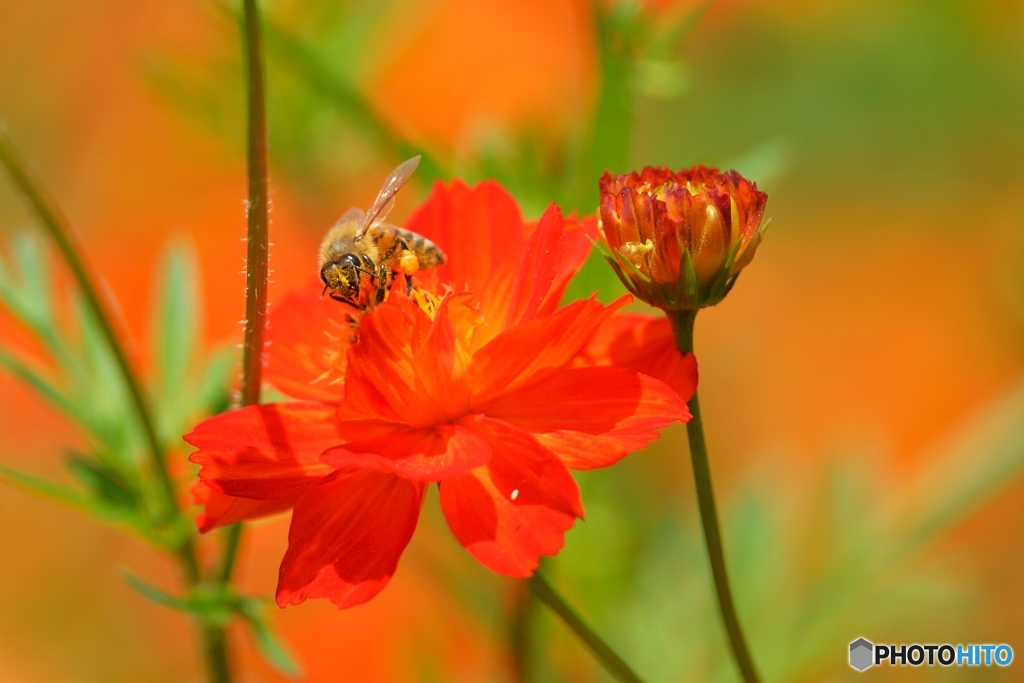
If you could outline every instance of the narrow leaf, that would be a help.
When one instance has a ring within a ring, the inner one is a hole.
[[[98,499],[108,506],[125,511],[137,511],[139,506],[138,494],[120,475],[100,461],[78,454],[74,454],[67,459],[67,465],[72,474]]]
[[[49,480],[8,468],[0,465],[0,480],[5,482],[14,487],[29,493],[80,512],[92,513],[92,505],[88,498],[78,492]]]
[[[198,270],[194,253],[187,246],[172,246],[165,255],[159,287],[157,315],[154,324],[154,356],[157,360],[158,384],[162,393],[174,402],[179,396],[186,372],[198,345],[200,306],[198,291]]]
[[[231,348],[225,346],[215,350],[209,354],[206,368],[201,381],[194,393],[194,405],[205,414],[216,414],[228,410],[230,403],[230,392],[229,385],[230,379],[235,369],[235,356]]]
[[[928,540],[974,512],[985,502],[1019,478],[1024,468],[1024,378],[970,419],[936,452],[930,453],[924,461],[932,463],[915,487],[913,495],[902,497],[900,501],[907,517],[914,520],[910,537],[915,544]]]
[[[31,368],[25,363],[0,348],[0,366],[29,386],[45,399],[53,404],[64,413],[74,417],[74,408],[68,398],[38,371]]]
[[[240,613],[249,625],[254,644],[261,655],[275,670],[292,679],[297,679],[303,677],[303,670],[286,642],[278,636],[266,617],[262,604],[255,600],[245,600],[241,606]]]
[[[120,572],[125,581],[145,598],[159,605],[182,611],[192,611],[190,604],[185,600],[174,596],[151,585],[144,580],[125,568],[120,568]]]
[[[389,125],[359,90],[345,75],[338,72],[331,61],[322,57],[302,41],[288,33],[268,19],[264,24],[264,35],[268,56],[284,64],[303,78],[307,85],[332,103],[348,122],[359,128],[362,133],[375,141],[378,148],[385,150],[396,158],[407,158],[419,153],[422,158],[417,176],[420,182],[427,184],[442,176],[442,170],[437,160],[427,151],[405,139]]]
[[[14,239],[12,247],[15,261],[21,273],[23,286],[22,301],[26,315],[34,321],[47,321],[52,319],[50,283],[50,276],[43,252],[43,247],[36,238],[26,235],[20,235]]]

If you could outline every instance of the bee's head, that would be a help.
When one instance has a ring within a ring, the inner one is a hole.
[[[357,257],[353,254],[345,254],[340,258],[324,265],[321,271],[321,277],[326,286],[334,292],[348,298],[355,298],[360,290],[360,265]]]

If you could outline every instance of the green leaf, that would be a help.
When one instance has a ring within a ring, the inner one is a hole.
[[[28,385],[40,395],[66,414],[74,416],[74,407],[68,398],[38,371],[31,368],[25,363],[0,348],[0,365],[17,378]]]
[[[905,516],[912,520],[909,546],[926,542],[974,512],[986,501],[1018,479],[1024,471],[1024,379],[1019,379],[1015,385],[976,414],[937,451],[921,459],[932,464],[914,488],[913,494],[900,499]]]
[[[66,464],[73,475],[103,504],[116,510],[136,512],[139,508],[139,501],[138,494],[119,474],[99,460],[78,454],[74,454],[68,458]]]
[[[681,14],[673,20],[667,22],[668,28],[659,32],[658,35],[647,45],[648,55],[656,57],[676,56],[682,48],[684,40],[703,18],[714,3],[714,0],[709,0],[695,7],[683,9]],[[658,19],[653,19],[659,23]]]
[[[360,129],[362,133],[374,141],[377,148],[385,151],[398,158],[407,158],[419,153],[422,157],[417,178],[426,185],[442,176],[442,170],[437,160],[429,152],[405,139],[386,122],[345,74],[339,73],[331,62],[325,59],[301,40],[293,36],[267,18],[264,22],[264,36],[268,57],[285,64],[302,77],[308,87],[313,88],[333,105],[347,121]]]
[[[186,612],[192,612],[192,605],[186,600],[172,595],[151,585],[136,575],[126,568],[121,568],[120,572],[125,581],[144,597],[152,602],[159,605]]]
[[[267,619],[262,602],[252,599],[247,599],[241,603],[239,613],[249,625],[255,646],[266,661],[279,672],[292,679],[297,679],[303,677],[303,671],[287,643],[279,637]]]
[[[78,492],[52,481],[5,467],[0,466],[0,481],[4,481],[10,485],[21,490],[80,512],[92,513],[93,509],[91,501],[85,496]]]
[[[746,177],[757,182],[759,189],[763,189],[783,177],[792,166],[793,152],[786,140],[780,136],[763,141],[740,156],[731,159],[722,166],[735,169]]]
[[[198,290],[198,270],[194,252],[186,246],[178,245],[169,248],[165,254],[159,288],[157,313],[154,326],[154,356],[157,361],[157,384],[162,395],[177,398],[181,391],[189,364],[198,347],[200,304]]]
[[[136,461],[142,452],[143,436],[137,420],[124,417],[136,415],[136,409],[130,398],[119,368],[99,324],[90,308],[86,306],[81,297],[76,295],[71,299],[76,322],[81,334],[82,348],[78,355],[81,360],[84,375],[80,381],[82,394],[78,397],[77,409],[83,420],[103,444],[106,451],[124,463]]]
[[[49,312],[49,274],[42,254],[43,248],[35,237],[28,235],[16,235],[11,244],[12,262],[9,266],[0,259],[0,301],[19,319],[31,327],[35,328],[52,317]]]
[[[237,354],[229,347],[225,346],[211,352],[208,357],[206,368],[201,381],[194,393],[195,405],[205,414],[216,414],[226,411],[230,405],[230,396],[229,381],[237,362]]]
[[[50,277],[43,253],[43,248],[38,239],[32,236],[23,235],[15,238],[13,245],[14,259],[22,275],[22,300],[26,316],[35,321],[52,321],[50,281]]]

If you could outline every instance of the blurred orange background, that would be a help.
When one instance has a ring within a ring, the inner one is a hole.
[[[715,3],[687,38],[682,53],[686,90],[678,103],[652,98],[637,105],[629,158],[633,164],[733,163],[770,193],[768,239],[725,303],[701,314],[696,341],[712,464],[727,530],[748,490],[794,513],[786,529],[810,528],[822,479],[840,463],[865,474],[871,505],[894,510],[892,526],[954,490],[958,470],[933,472],[955,438],[1018,395],[1024,373],[1024,130],[1023,5],[1011,2],[723,2]],[[201,266],[206,341],[238,343],[244,306],[245,173],[241,98],[221,134],[183,117],[150,77],[154,60],[181,53],[197,64],[239,58],[234,26],[204,3],[0,1],[0,117],[76,226],[95,271],[108,283],[141,350],[146,346],[158,257],[170,240],[193,243]],[[550,145],[568,136],[600,87],[591,7],[585,2],[413,0],[389,3],[349,68],[362,92],[395,130],[457,164],[497,131],[534,130]],[[164,586],[174,585],[173,567],[134,538],[7,487],[0,491],[0,681],[200,681],[201,670],[187,620],[141,599],[116,571],[121,565]],[[510,680],[502,616],[513,585],[478,568],[429,513],[389,588],[365,607],[342,612],[320,600],[273,614],[313,681]],[[891,642],[1008,642],[1024,655],[1024,480],[1018,463],[897,573],[937,569],[963,610],[943,621],[913,617],[884,632]],[[321,231],[349,205],[367,205],[393,159],[355,148],[301,167],[272,145],[272,296],[309,280]],[[647,492],[692,532],[695,509],[682,429],[670,429],[658,446],[623,463],[623,495],[598,474],[584,485],[589,520],[568,535],[565,565],[554,564],[566,594],[614,633],[633,628],[610,607],[589,607],[588,578],[573,568],[575,533],[600,552],[601,522]],[[44,403],[7,375],[0,375],[0,464],[61,478],[60,456],[82,439]],[[239,572],[246,590],[271,596],[286,541],[286,517],[250,526]],[[552,670],[537,680],[607,680],[560,625],[544,622]],[[766,586],[740,579],[739,602],[759,603],[748,623],[755,655],[769,647],[773,615],[792,604]],[[32,224],[7,183],[0,185],[0,246]],[[308,40],[316,40],[315,14],[297,2],[276,2],[268,13]],[[1007,670],[884,672],[914,679],[1022,680],[1019,663]],[[861,631],[834,642],[834,662],[804,668],[798,680],[846,680],[845,648]],[[239,631],[239,681],[278,680]],[[825,529],[808,532],[794,565],[810,573],[831,541]],[[288,127],[287,101],[274,100],[274,67],[269,69],[270,126]],[[0,316],[3,343],[38,354],[10,320]],[[468,599],[454,594],[445,576],[469,576],[478,584]],[[1005,439],[1012,463],[1023,462],[1022,422]],[[395,215],[408,215],[423,188],[402,193]],[[712,608],[698,627],[712,642],[720,637]],[[639,595],[648,581],[638,569],[624,586]],[[642,672],[652,667],[625,646],[622,653]],[[707,588],[699,556],[694,576],[678,578]],[[781,545],[797,553],[796,530]],[[315,170],[315,187],[300,181]],[[678,11],[671,2],[650,11]]]

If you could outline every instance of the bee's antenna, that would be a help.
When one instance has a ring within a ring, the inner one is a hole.
[[[329,288],[329,285],[325,285],[325,286],[320,296],[321,300],[323,297],[325,295]]]

